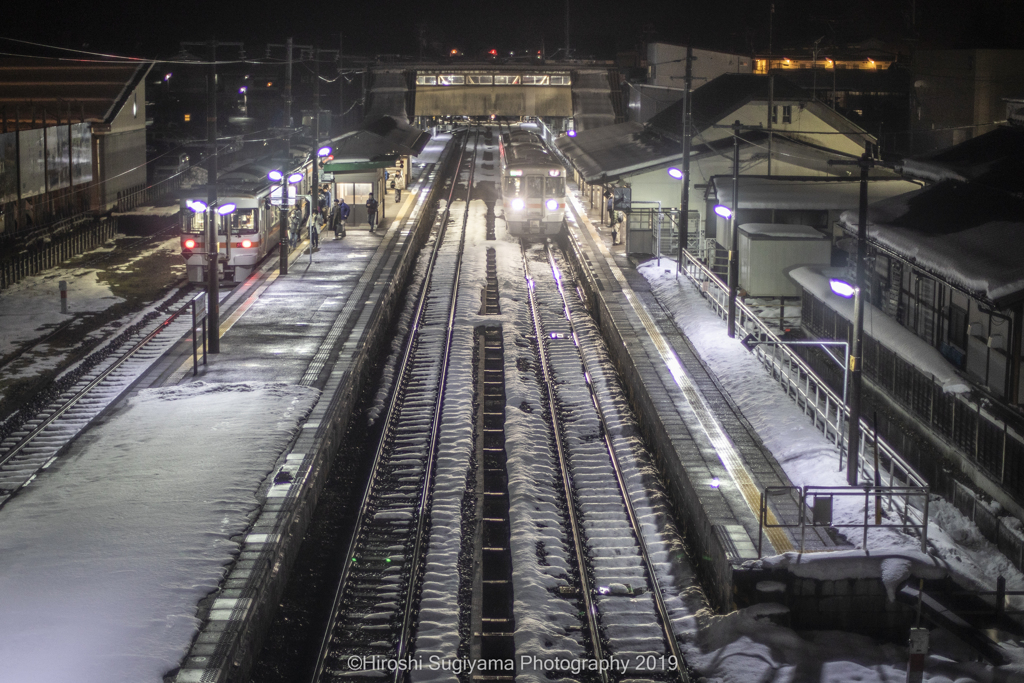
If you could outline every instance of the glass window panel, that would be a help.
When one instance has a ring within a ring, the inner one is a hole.
[[[416,81],[417,85],[437,85],[437,76],[428,76],[422,75],[417,77]]]
[[[565,194],[564,189],[564,179],[561,177],[549,177],[545,179],[545,197],[549,197],[560,198]]]
[[[468,78],[468,83],[472,85],[491,85],[494,81],[494,77],[491,75],[469,75]]]
[[[539,176],[527,176],[527,196],[530,198],[541,198],[543,195],[543,178]]]

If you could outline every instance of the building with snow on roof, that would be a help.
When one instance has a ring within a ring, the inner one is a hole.
[[[847,168],[827,166],[828,159],[858,157],[875,138],[783,77],[775,77],[771,94],[768,76],[745,73],[724,73],[693,91],[691,108],[693,133],[690,160],[691,178],[689,199],[691,250],[698,232],[711,239],[716,236],[716,223],[703,198],[712,177],[732,174],[733,132],[725,127],[738,120],[742,125],[762,128],[740,132],[740,174],[745,175],[801,177],[846,177],[850,173]],[[604,190],[617,187],[630,214],[643,214],[639,209],[667,212],[671,217],[673,241],[681,198],[681,181],[668,172],[681,168],[683,135],[682,102],[678,101],[643,123],[633,121],[580,132],[574,137],[560,137],[555,144],[572,165],[578,184],[597,209]],[[643,240],[630,240],[631,250],[642,251]],[[630,236],[634,230],[633,215],[630,216]]]
[[[871,203],[867,217],[869,267],[865,321],[864,375],[870,401],[879,414],[879,431],[936,487],[953,486],[943,467],[953,462],[975,485],[1016,515],[1024,515],[1024,383],[1021,376],[1022,333],[1024,318],[1024,126],[1007,125],[942,152],[906,160],[901,167],[904,175],[932,181],[929,186]],[[848,339],[850,325],[850,304],[829,292],[826,270],[802,269],[790,273],[803,289],[802,326],[818,338]],[[856,235],[859,218],[857,209],[844,212],[839,222],[848,235]]]

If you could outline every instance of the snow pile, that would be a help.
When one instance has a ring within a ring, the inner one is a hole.
[[[46,486],[28,487],[6,506],[0,532],[0,645],[4,680],[17,681],[99,683],[157,681],[180,663],[199,627],[195,605],[218,587],[259,502],[256,493],[318,398],[317,390],[277,383],[197,384],[142,391],[123,409],[92,431],[55,469],[43,475]]]
[[[906,361],[927,374],[931,374],[947,393],[967,393],[970,389],[968,383],[956,373],[955,369],[938,350],[874,306],[866,302],[864,310],[864,334],[874,339]],[[840,297],[832,292],[829,285],[829,277],[845,277],[844,269],[803,266],[792,270],[789,274],[799,285],[850,322],[854,316],[854,300]]]

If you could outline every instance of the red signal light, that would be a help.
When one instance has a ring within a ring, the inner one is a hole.
[[[248,248],[252,247],[252,242],[249,240],[243,240],[240,245],[244,248]]]
[[[496,49],[492,49],[487,53],[493,56],[495,56],[497,55],[497,51]]]
[[[194,249],[196,246],[196,241],[193,239],[187,239],[184,243],[184,247],[187,249]]]
[[[458,50],[456,49],[452,49],[450,53],[452,55],[456,55],[458,52]]]

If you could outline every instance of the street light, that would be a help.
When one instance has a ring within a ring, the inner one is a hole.
[[[714,212],[718,215],[727,220],[731,219],[732,212],[729,208],[723,205],[716,205],[714,208]]]
[[[861,288],[859,284],[863,276],[863,268],[859,265],[862,260],[858,258],[858,284],[854,284],[840,278],[830,278],[829,283],[831,291],[842,298],[854,298],[853,326],[848,370],[851,374],[848,405],[849,409],[849,418],[847,442],[847,473],[848,485],[857,486],[857,475],[860,441],[860,420],[862,387],[861,368],[864,305]]]
[[[329,146],[324,146],[319,149],[317,153],[317,157],[329,157],[333,149]]]
[[[858,290],[856,286],[842,279],[834,278],[830,278],[829,284],[832,292],[841,297],[846,298],[854,297]]]
[[[271,170],[268,174],[268,178],[274,182],[281,182],[281,193],[279,219],[280,243],[280,257],[279,271],[281,275],[286,275],[288,271],[288,263],[287,204],[289,196],[288,185],[297,183],[302,180],[304,176],[301,172],[294,172],[286,176],[281,170]]]
[[[677,180],[681,180],[684,174],[679,168],[672,167],[666,170],[669,176]]]
[[[186,205],[195,215],[203,215],[206,221],[205,232],[208,278],[208,311],[209,325],[207,329],[207,348],[210,353],[215,353],[219,352],[219,236],[215,223],[214,214],[225,216],[235,211],[236,207],[235,203],[227,203],[219,206],[216,201],[206,202],[198,200],[187,200]],[[230,255],[230,230],[226,242],[226,253]]]

